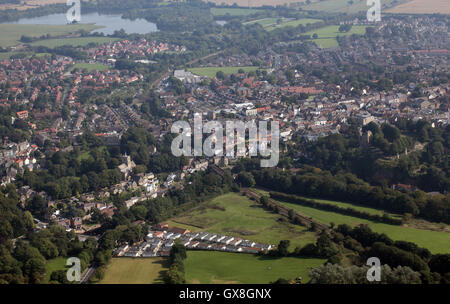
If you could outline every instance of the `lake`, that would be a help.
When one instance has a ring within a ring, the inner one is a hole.
[[[102,26],[102,28],[93,31],[93,33],[103,33],[106,35],[111,35],[117,30],[124,29],[127,34],[146,34],[152,32],[158,31],[156,24],[143,19],[130,20],[121,18],[121,15],[101,15],[97,13],[90,13],[88,14],[82,14],[80,23],[93,24],[100,26]],[[67,24],[66,14],[52,14],[45,16],[19,19],[18,21],[12,22],[6,22],[9,24],[29,24],[52,25],[62,25]]]

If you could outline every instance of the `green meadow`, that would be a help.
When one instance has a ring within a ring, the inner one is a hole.
[[[351,1],[345,0],[323,0],[319,1],[315,0],[311,4],[303,6],[303,10],[309,10],[329,12],[350,13],[366,12],[369,8],[366,0],[355,0]],[[391,7],[395,3],[403,2],[405,1],[391,0],[382,0],[382,8]]]
[[[228,15],[233,16],[246,16],[262,12],[265,10],[261,9],[257,9],[251,8],[252,9],[244,8],[211,8],[211,11],[212,15],[217,16],[224,16]]]
[[[271,31],[275,29],[280,28],[289,27],[287,26],[295,27],[301,24],[304,25],[311,24],[323,21],[319,19],[306,18],[295,20],[291,19],[279,18],[262,18],[264,19],[253,20],[248,22],[242,23],[245,25],[249,25],[257,23],[264,27],[266,30]],[[279,25],[278,21],[280,21]]]
[[[66,270],[67,268],[66,264],[67,258],[63,257],[60,257],[47,261],[46,268],[46,278],[47,282],[50,281],[50,277],[52,273],[53,272],[59,270]]]
[[[89,72],[94,70],[101,71],[107,70],[110,69],[110,66],[98,63],[92,63],[94,64],[86,63],[76,63],[71,69],[71,70],[78,69],[84,70],[85,69],[89,71]]]
[[[367,26],[353,26],[349,32],[339,32],[339,26],[335,25],[330,25],[332,26],[328,26],[314,30],[305,33],[305,35],[310,35],[312,38],[315,33],[319,37],[312,39],[312,41],[324,48],[334,47],[339,45],[336,37],[349,36],[354,34],[359,35],[364,35],[366,31]]]
[[[33,25],[11,24],[2,24],[1,26],[2,30],[0,32],[0,47],[8,47],[17,45],[21,44],[20,40],[22,36],[35,37],[40,37],[44,35],[57,36],[66,35],[71,33],[75,33],[80,30],[92,31],[93,30],[99,28],[99,27],[92,24],[59,25]]]
[[[297,246],[303,246],[316,240],[315,233],[307,231],[305,227],[294,225],[285,221],[280,221],[280,215],[264,210],[261,205],[237,193],[229,193],[218,197],[196,208],[169,221],[169,226],[174,226],[188,229],[192,231],[207,231],[251,240],[263,243],[277,245],[280,240],[290,240],[292,250]]]
[[[255,66],[244,66],[242,67],[207,67],[193,68],[189,68],[188,71],[192,72],[192,73],[200,76],[204,76],[212,78],[216,77],[216,73],[221,70],[225,75],[236,74],[241,69],[245,71],[246,72],[255,71],[259,69],[259,67]]]
[[[280,278],[290,279],[294,279],[300,276],[305,283],[309,280],[309,271],[313,268],[323,265],[326,260],[318,259],[310,259],[290,257],[278,258],[259,256],[248,254],[205,251],[188,251],[185,263],[185,271],[187,283],[216,284],[231,284],[235,283],[248,284],[265,284],[275,281]]]
[[[106,269],[104,278],[101,280],[100,284],[149,284],[162,283],[164,273],[167,269],[167,260],[163,258],[124,258],[112,258]]]
[[[293,209],[303,215],[314,218],[316,220],[325,224],[335,223],[336,225],[343,224],[347,224],[351,226],[355,226],[359,224],[366,224],[374,231],[380,233],[384,233],[394,240],[401,240],[413,242],[422,247],[428,248],[433,253],[450,253],[450,233],[445,232],[425,230],[413,228],[374,222],[369,220],[359,218],[321,210],[285,202],[280,202],[285,206]]]

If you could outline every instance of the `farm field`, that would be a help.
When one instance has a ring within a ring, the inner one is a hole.
[[[113,258],[106,269],[104,278],[99,284],[143,284],[162,283],[162,276],[165,270],[167,270],[165,258]]]
[[[350,13],[366,12],[369,8],[366,0],[354,0],[353,4],[349,4],[349,0],[328,0],[322,1],[314,0],[311,4],[303,6],[303,10],[309,10],[329,12]],[[382,10],[386,8],[391,7],[396,0],[385,0],[381,2],[382,6]]]
[[[81,37],[77,38],[65,38],[49,39],[38,41],[31,43],[31,45],[36,46],[42,46],[52,48],[61,46],[68,45],[76,47],[81,46],[85,46],[91,43],[104,44],[113,42],[119,40],[118,38],[104,37]]]
[[[304,2],[307,0],[203,0],[206,2],[210,2],[215,3],[218,5],[226,4],[227,5],[232,5],[236,3],[238,6],[243,7],[252,7],[273,6],[282,5],[294,3]]]
[[[306,231],[306,228],[286,222],[279,222],[280,215],[264,210],[260,205],[237,193],[230,193],[218,197],[209,202],[202,205],[189,212],[169,221],[169,226],[174,226],[188,229],[192,231],[207,231],[251,240],[263,243],[277,245],[280,240],[290,239],[291,243],[291,251],[297,246],[303,246],[311,242],[315,242],[316,236],[313,232]]]
[[[311,40],[324,48],[334,47],[338,45],[337,37],[353,35],[354,34],[360,35],[364,35],[366,31],[367,26],[353,26],[350,31],[345,33],[339,32],[339,26],[328,26],[318,29],[311,31],[305,33],[305,35],[309,35],[312,37],[315,33],[319,37]]]
[[[187,69],[194,74],[201,76],[206,76],[212,78],[216,77],[216,72],[221,71],[227,75],[239,73],[237,72],[241,69],[242,69],[246,72],[255,71],[259,69],[259,67],[255,66],[244,66],[242,67],[205,67],[195,68],[191,68]]]
[[[433,253],[450,253],[450,233],[445,232],[425,230],[407,227],[379,223],[368,220],[327,211],[320,210],[290,203],[280,201],[281,204],[297,211],[302,214],[313,218],[320,222],[327,224],[334,223],[337,225],[342,224],[347,224],[353,226],[360,224],[366,224],[374,231],[380,233],[384,233],[394,240],[401,240],[413,242],[422,247],[428,248]]]
[[[187,251],[187,258],[185,262],[186,283],[218,284],[242,283],[243,284],[262,284],[272,282],[279,278],[294,279],[301,276],[304,283],[309,280],[309,272],[311,268],[321,266],[327,260],[317,259],[309,259],[290,257],[282,258],[260,257],[255,255],[236,253],[215,252],[207,251]]]
[[[228,15],[233,16],[245,16],[255,14],[263,11],[262,9],[258,9],[238,8],[211,8],[211,13],[215,16],[224,16]]]
[[[60,257],[47,261],[46,268],[46,278],[47,282],[50,281],[50,277],[52,273],[53,272],[59,270],[65,270],[66,268],[66,264],[67,258],[61,257]]]
[[[437,13],[442,14],[450,14],[450,1],[446,0],[413,0],[396,6],[392,8],[387,10],[388,13],[394,13],[415,14],[433,14]]]
[[[42,25],[8,24],[1,24],[2,30],[0,33],[0,47],[7,47],[16,45],[21,44],[20,39],[23,35],[31,37],[38,37],[49,34],[52,36],[59,36],[77,32],[77,31],[82,30],[91,31],[100,27],[90,24],[62,25]]]
[[[71,69],[71,70],[78,69],[87,69],[89,72],[94,70],[101,71],[107,70],[110,69],[110,66],[98,63],[91,64],[87,63],[76,63]]]
[[[305,18],[297,20],[287,19],[282,19],[281,23],[277,25],[278,18],[262,18],[264,19],[255,20],[244,23],[246,25],[257,23],[258,23],[266,29],[266,30],[271,31],[275,29],[280,28],[289,27],[287,26],[295,27],[301,24],[304,25],[311,23],[311,24],[323,21],[319,19]]]

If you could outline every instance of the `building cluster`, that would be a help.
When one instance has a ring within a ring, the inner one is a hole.
[[[114,250],[114,255],[121,257],[144,257],[169,256],[172,247],[177,240],[188,249],[197,250],[205,250],[229,252],[250,253],[255,254],[261,252],[266,252],[274,248],[274,245],[263,244],[239,238],[206,232],[190,232],[189,230],[175,227],[169,227],[167,223],[161,223],[150,229],[144,241],[131,245],[125,244],[118,247]]]

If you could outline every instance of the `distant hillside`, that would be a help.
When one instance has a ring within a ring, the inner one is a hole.
[[[450,14],[450,0],[412,0],[412,1],[398,5],[390,9],[386,12],[393,13],[397,13],[418,14],[431,14],[435,13],[446,14]]]

